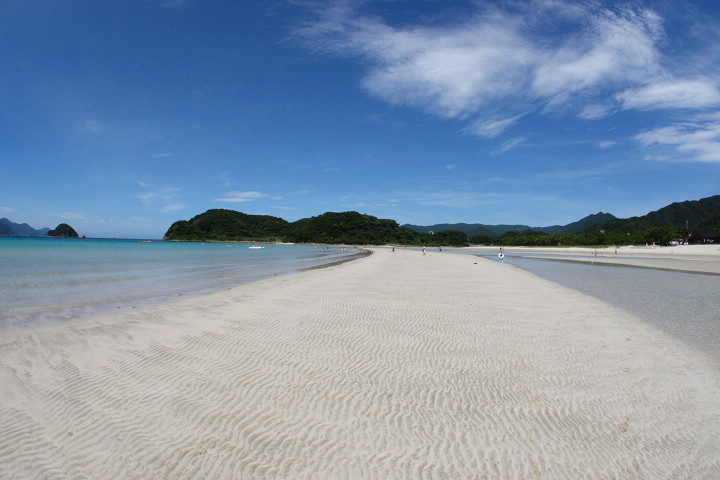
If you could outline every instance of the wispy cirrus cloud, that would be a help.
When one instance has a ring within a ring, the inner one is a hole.
[[[720,64],[706,61],[702,71],[688,65],[703,56],[694,51],[691,59],[679,49],[668,48],[671,42],[662,11],[632,0],[624,3],[574,2],[567,0],[539,0],[524,2],[477,2],[474,10],[462,18],[449,21],[399,24],[377,15],[372,2],[354,2],[345,0],[327,4],[316,10],[314,18],[296,32],[315,52],[360,60],[365,69],[361,84],[366,91],[390,104],[418,108],[446,119],[462,121],[466,132],[489,140],[521,126],[529,113],[577,116],[590,122],[628,110],[653,111],[672,109],[688,111],[706,110],[720,106]],[[709,55],[720,50],[720,36],[705,36],[702,46]],[[720,31],[717,26],[703,30]]]
[[[395,26],[375,16],[365,16],[345,2],[323,9],[316,20],[298,32],[318,50],[338,55],[362,57],[368,68],[362,84],[369,92],[391,103],[417,106],[447,118],[483,117],[486,110],[493,110],[495,103],[508,101],[522,113],[540,106],[555,105],[579,92],[585,94],[614,85],[624,86],[631,82],[643,82],[659,71],[657,44],[663,37],[661,18],[651,10],[640,8],[608,9],[560,1],[527,2],[522,9],[504,9],[492,6],[481,8],[468,18],[447,25],[412,25]],[[572,34],[558,35],[557,28],[564,28]]]
[[[501,118],[497,117],[492,119],[488,119],[482,118],[469,125],[465,130],[484,138],[493,138],[500,135],[507,129],[516,123],[524,115],[516,115],[511,117]]]
[[[603,118],[613,113],[614,107],[613,105],[603,104],[591,104],[584,107],[578,115],[581,119],[592,120]]]
[[[661,127],[645,131],[635,136],[635,140],[642,145],[651,149],[655,147],[669,147],[671,150],[664,149],[659,153],[650,153],[647,158],[679,162],[687,162],[720,163],[720,114],[697,117],[692,121]]]
[[[524,137],[516,137],[504,142],[503,143],[498,150],[493,153],[499,154],[497,153],[503,153],[515,148],[521,144],[526,140]]]
[[[658,82],[623,92],[617,95],[617,98],[625,109],[649,110],[654,109],[703,109],[720,105],[720,91],[715,83],[708,79],[687,80],[679,79]]]
[[[232,192],[227,192],[221,197],[213,199],[218,202],[239,203],[243,203],[252,201],[268,197],[268,195],[257,191],[230,191]]]
[[[163,212],[164,213],[171,213],[185,209],[185,204],[178,201],[182,190],[176,187],[161,187],[157,188],[151,185],[138,180],[138,184],[145,190],[137,196],[146,208]]]

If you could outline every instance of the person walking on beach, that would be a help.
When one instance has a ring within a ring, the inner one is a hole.
[[[504,252],[502,247],[501,247],[499,252],[498,257],[502,264],[503,262],[504,264]]]
[[[426,247],[424,246],[422,247],[423,255],[424,257],[426,254]]]

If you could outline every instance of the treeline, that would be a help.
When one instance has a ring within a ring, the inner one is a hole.
[[[664,245],[683,236],[683,230],[679,227],[651,227],[651,228],[631,233],[619,231],[594,231],[581,233],[561,234],[549,234],[532,230],[527,230],[519,232],[510,232],[500,235],[472,235],[469,239],[470,244],[508,246],[589,246],[612,245],[634,245],[649,244]]]
[[[686,222],[690,230],[701,231],[709,231],[716,230],[720,213],[720,194],[698,200],[679,202],[674,203],[640,217],[634,217],[623,219],[616,218],[594,227],[598,230],[625,232],[639,232],[648,231],[657,227],[663,228],[667,226],[672,226],[684,229]]]
[[[468,240],[467,235],[460,231],[449,230],[434,234],[422,233],[403,227],[393,220],[381,219],[356,212],[328,213],[315,217],[303,219],[291,223],[280,218],[264,215],[251,215],[231,210],[221,209],[212,209],[189,220],[177,221],[170,227],[164,237],[165,240],[183,241],[231,241],[313,243],[361,245],[374,244],[422,245],[431,246],[467,246]]]
[[[252,215],[225,209],[212,209],[189,220],[176,221],[168,230],[165,236],[165,240],[276,242],[338,244],[358,245],[381,244],[443,246],[491,245],[508,246],[576,246],[667,244],[674,240],[681,239],[685,233],[684,222],[677,219],[690,215],[689,207],[704,207],[704,216],[696,215],[695,231],[717,231],[720,221],[715,203],[720,197],[716,196],[696,202],[687,202],[676,204],[651,214],[656,222],[663,220],[674,222],[669,226],[652,225],[646,228],[641,227],[649,222],[643,218],[633,218],[624,223],[613,221],[597,225],[578,233],[549,233],[530,229],[499,234],[488,233],[469,235],[459,230],[446,230],[433,233],[421,232],[400,225],[393,220],[382,219],[352,211],[339,213],[331,212],[293,222],[267,215]],[[676,208],[681,211],[670,216]]]

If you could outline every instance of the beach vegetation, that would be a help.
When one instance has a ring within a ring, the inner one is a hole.
[[[241,241],[264,242],[279,241],[297,243],[310,243],[355,245],[382,244],[444,246],[468,246],[468,236],[462,231],[444,231],[437,234],[421,233],[401,226],[394,220],[382,219],[352,211],[339,213],[335,212],[328,212],[318,216],[299,220],[291,223],[279,218],[265,215],[252,215],[225,209],[212,209],[191,219],[177,221],[169,228],[163,239],[169,240],[198,241]]]
[[[165,235],[165,239],[170,240],[203,241],[262,241],[266,242],[280,240],[285,236],[289,223],[281,218],[265,215],[251,215],[227,209],[212,209],[189,220],[181,220],[173,223]]]
[[[683,230],[678,227],[652,227],[648,229],[637,231],[633,233],[618,231],[592,231],[580,233],[560,234],[550,234],[529,230],[521,232],[510,232],[500,235],[483,235],[471,236],[469,240],[471,244],[482,245],[527,246],[584,246],[635,245],[648,244],[665,245],[674,239],[683,237]]]
[[[343,212],[328,212],[321,215],[292,222],[268,215],[253,215],[226,209],[212,209],[189,220],[176,221],[164,235],[167,240],[214,241],[286,242],[359,245],[378,244],[442,246],[490,245],[513,246],[588,246],[666,244],[677,240],[690,238],[690,231],[711,232],[720,230],[720,194],[700,200],[675,203],[641,217],[619,219],[608,213],[599,212],[567,225],[536,228],[518,225],[440,224],[433,227],[401,226],[394,220],[378,218],[353,211]]]

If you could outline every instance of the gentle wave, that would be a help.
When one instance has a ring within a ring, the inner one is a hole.
[[[356,249],[336,247],[317,248],[305,245],[268,245],[262,249],[253,250],[244,244],[232,244],[237,248],[229,248],[219,243],[159,242],[144,243],[124,240],[99,240],[83,241],[71,240],[0,238],[0,321],[0,328],[19,325],[30,326],[34,324],[92,315],[100,309],[107,311],[110,307],[146,305],[165,301],[179,295],[192,295],[210,292],[276,275],[281,275],[346,258],[357,253]]]
[[[21,284],[9,285],[0,285],[0,290],[7,289],[40,288],[38,289],[70,286],[91,285],[107,283],[111,283],[144,279],[145,278],[150,278],[146,276],[137,276],[131,277],[105,279],[78,281],[59,282],[45,283]]]

